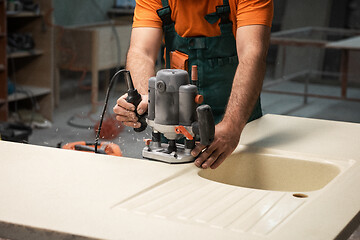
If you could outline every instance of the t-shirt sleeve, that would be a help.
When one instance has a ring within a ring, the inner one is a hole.
[[[133,28],[140,27],[149,27],[162,28],[162,22],[158,15],[157,14],[156,10],[162,8],[162,5],[161,0],[136,0],[136,4],[134,12],[133,24]]]
[[[239,0],[237,6],[237,16],[236,14],[237,27],[239,27],[249,25],[258,25],[256,24],[265,25],[271,27],[273,16],[273,0]]]

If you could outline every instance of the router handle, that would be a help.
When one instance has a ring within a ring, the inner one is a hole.
[[[128,95],[126,99],[127,102],[132,103],[135,107],[135,112],[139,122],[141,123],[141,126],[138,128],[134,128],[134,131],[137,132],[141,132],[145,130],[147,126],[146,119],[146,113],[142,114],[144,115],[139,115],[136,110],[138,106],[142,99],[141,95],[138,92],[136,88],[134,88],[130,73],[129,71],[125,71],[124,74],[125,81],[127,82],[128,88],[128,92],[127,90]]]
[[[201,105],[196,109],[198,118],[198,125],[197,123],[198,130],[200,137],[200,143],[205,146],[209,145],[213,142],[214,138],[215,130],[215,124],[210,105]]]

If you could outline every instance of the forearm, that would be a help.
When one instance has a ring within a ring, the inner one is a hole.
[[[155,76],[155,64],[154,60],[147,56],[144,52],[137,49],[134,49],[130,48],[127,55],[126,68],[126,69],[130,71],[135,88],[137,89],[140,94],[147,94],[148,92],[148,81],[150,77]]]
[[[157,56],[160,48],[162,36],[162,28],[133,28],[131,35],[130,47],[127,56],[126,67],[131,73],[134,84],[140,94],[148,94],[148,82],[149,78],[155,75],[154,69]]]
[[[252,112],[260,94],[261,90],[266,67],[266,63],[259,59],[247,59],[241,58],[238,66],[236,72],[234,79],[231,93],[226,110],[223,120],[226,123],[230,126],[236,126],[240,133],[246,124],[251,115]]]
[[[237,51],[239,63],[233,81],[232,89],[222,123],[230,130],[235,132],[239,137],[247,122],[250,117],[261,91],[266,69],[266,58],[270,40],[270,28],[262,25],[252,25],[238,28],[236,33]]]

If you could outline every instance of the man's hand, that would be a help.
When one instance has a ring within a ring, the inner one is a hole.
[[[136,116],[135,110],[135,106],[132,104],[127,102],[126,100],[127,94],[123,94],[117,101],[117,103],[114,107],[113,109],[114,113],[118,116],[116,116],[117,121],[122,122],[124,125],[135,128],[140,128],[141,124]],[[141,95],[142,99],[137,108],[137,113],[140,115],[144,114],[147,110],[148,106],[148,95]]]
[[[197,157],[194,164],[198,167],[201,167],[205,169],[211,167],[209,168],[215,169],[234,151],[238,144],[240,137],[241,131],[234,131],[233,127],[229,126],[229,124],[221,122],[215,126],[215,134],[213,143],[207,147],[198,143],[195,148],[191,151],[192,156]]]

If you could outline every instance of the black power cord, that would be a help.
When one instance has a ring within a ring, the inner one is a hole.
[[[104,117],[105,115],[108,103],[110,92],[114,84],[115,79],[117,78],[119,74],[126,72],[129,72],[125,69],[121,69],[115,73],[110,81],[105,98],[105,101],[101,116],[100,117],[99,127],[98,128],[95,140],[95,153],[98,153],[97,149],[99,142],[100,134]]]

